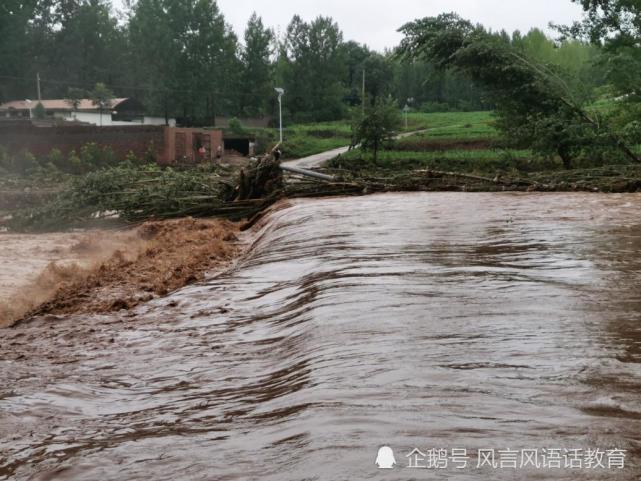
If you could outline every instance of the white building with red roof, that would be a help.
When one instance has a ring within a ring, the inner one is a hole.
[[[80,99],[78,105],[73,105],[71,101],[66,99],[30,100],[16,100],[0,104],[0,119],[26,119],[35,117],[34,111],[39,102],[44,107],[46,119],[62,121],[79,122],[100,126],[154,125],[163,125],[167,123],[165,118],[145,115],[143,104],[132,98],[115,98],[101,108],[89,99]],[[170,126],[175,126],[175,119],[171,118],[167,120]]]

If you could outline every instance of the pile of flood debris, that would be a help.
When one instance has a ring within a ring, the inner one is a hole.
[[[333,188],[338,192],[346,192],[346,186],[353,186],[353,193],[432,191],[488,192],[587,192],[628,193],[641,191],[641,165],[616,165],[593,168],[543,172],[519,175],[515,174],[497,174],[493,177],[467,173],[429,169],[424,169],[398,173],[381,172],[359,172],[336,169],[325,169],[326,173],[333,174],[334,178],[341,181],[331,186],[325,186],[323,190]]]
[[[52,201],[43,206],[16,212],[3,224],[11,230],[58,230],[62,227],[86,226],[107,219],[136,224],[150,220],[187,217],[214,217],[235,220],[250,219],[278,200],[287,197],[316,197],[332,195],[362,195],[379,192],[424,191],[465,191],[472,192],[529,191],[550,192],[555,191],[636,192],[641,190],[641,167],[637,165],[620,165],[552,172],[499,174],[492,176],[427,169],[400,172],[321,169],[324,175],[288,174],[299,177],[295,182],[285,182],[278,155],[269,154],[252,162],[244,168],[226,175],[215,169],[190,168],[186,169],[164,168],[154,165],[138,166],[122,165],[91,173],[75,182]]]
[[[13,211],[8,219],[1,223],[10,231],[56,231],[62,228],[85,227],[102,225],[106,222],[136,224],[150,220],[188,217],[215,217],[236,220],[250,217],[282,196],[282,176],[278,161],[272,158],[256,160],[246,168],[230,175],[213,168],[183,168],[161,167],[154,164],[142,165],[119,165],[93,172],[77,179],[50,201],[37,207]]]

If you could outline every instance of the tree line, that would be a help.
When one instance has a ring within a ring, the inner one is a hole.
[[[211,125],[215,116],[267,116],[278,112],[274,87],[285,87],[284,115],[292,122],[324,121],[345,118],[350,108],[374,104],[381,98],[392,98],[400,108],[408,103],[413,109],[428,111],[493,109],[494,101],[483,85],[456,68],[440,68],[432,58],[399,56],[397,49],[377,53],[359,43],[345,39],[339,25],[332,18],[320,16],[310,22],[294,15],[282,35],[278,35],[255,14],[249,20],[241,38],[231,29],[215,0],[141,0],[126,3],[123,11],[117,12],[108,0],[5,0],[0,8],[0,101],[35,97],[35,75],[40,74],[43,98],[77,98],[82,91],[93,91],[98,83],[120,96],[130,96],[141,100],[151,114],[179,118],[186,124]],[[571,37],[561,42],[550,39],[539,29],[526,34],[499,32],[492,34],[526,55],[544,63],[556,65],[578,95],[589,99],[597,89],[607,84],[606,67],[595,62],[602,49]],[[361,91],[365,76],[365,100]]]

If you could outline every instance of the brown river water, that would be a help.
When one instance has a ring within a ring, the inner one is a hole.
[[[295,201],[276,209],[247,237],[254,245],[232,269],[130,312],[107,316],[46,318],[0,332],[0,480],[383,480],[641,479],[641,195],[538,194],[473,194],[435,193]],[[437,452],[441,463],[426,469],[412,469],[428,465]],[[496,465],[479,462],[492,451]],[[408,456],[416,447],[425,457]]]

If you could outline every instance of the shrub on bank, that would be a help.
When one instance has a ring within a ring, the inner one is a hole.
[[[0,169],[10,174],[22,176],[30,176],[45,173],[51,174],[56,173],[78,175],[84,174],[105,168],[115,166],[125,161],[131,164],[139,164],[154,163],[155,159],[153,149],[151,149],[141,158],[130,152],[125,159],[120,159],[111,147],[99,145],[95,143],[89,143],[82,146],[79,151],[73,150],[66,155],[58,149],[54,148],[45,156],[38,158],[28,151],[24,150],[16,154],[10,154],[5,147],[0,146]]]

